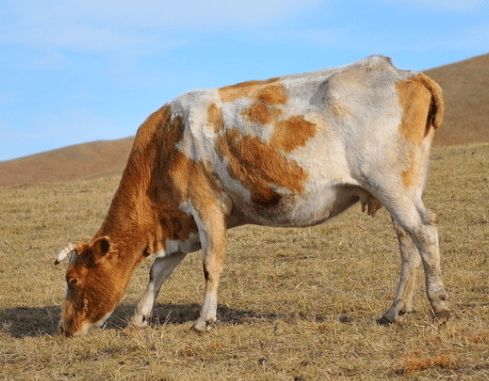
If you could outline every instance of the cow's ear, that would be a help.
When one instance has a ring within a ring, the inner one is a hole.
[[[109,237],[99,237],[92,245],[92,253],[95,261],[99,260],[101,258],[110,252],[111,246],[110,240]]]

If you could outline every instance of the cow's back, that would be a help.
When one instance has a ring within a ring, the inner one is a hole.
[[[294,225],[294,216],[301,215],[303,208],[314,210],[313,204],[325,203],[325,214],[311,217],[311,224],[327,218],[337,197],[337,187],[348,186],[352,189],[361,185],[358,180],[370,166],[390,165],[388,158],[397,155],[400,148],[399,135],[402,113],[396,83],[417,74],[396,69],[386,57],[373,56],[352,65],[330,70],[242,83],[218,89],[189,93],[177,98],[172,105],[173,112],[183,117],[185,124],[184,138],[177,147],[191,159],[205,163],[219,180],[219,184],[241,214],[249,215],[253,222],[274,224],[278,221],[285,225]],[[306,222],[309,218],[307,210],[302,219]],[[351,197],[346,193],[347,200],[339,200],[348,203]]]

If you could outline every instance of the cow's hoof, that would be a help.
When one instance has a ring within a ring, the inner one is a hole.
[[[214,322],[210,321],[207,321],[199,319],[196,321],[195,321],[192,327],[193,330],[198,333],[205,333],[210,331],[212,327]]]
[[[388,325],[393,324],[401,320],[402,320],[402,316],[406,313],[404,308],[396,308],[392,307],[386,311],[378,320],[377,318],[377,323],[381,325]]]
[[[148,326],[149,324],[149,317],[147,317],[143,315],[134,315],[130,322],[130,325],[137,328],[144,328]]]
[[[450,316],[451,315],[450,310],[441,310],[443,311],[434,312],[435,321],[439,324],[444,324],[449,320]]]
[[[386,326],[395,323],[395,320],[393,320],[385,315],[382,316],[376,320],[377,324]]]

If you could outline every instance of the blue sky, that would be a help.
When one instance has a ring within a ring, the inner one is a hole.
[[[138,1],[114,0],[69,0],[17,1],[0,0],[0,161],[81,142],[103,139],[113,139],[132,135],[148,114],[179,94],[197,88],[215,87],[250,79],[258,79],[289,73],[310,71],[349,63],[371,54],[384,54],[392,57],[398,67],[413,69],[427,69],[489,52],[489,0],[380,0],[376,1],[306,0],[249,0],[236,2],[221,0]]]

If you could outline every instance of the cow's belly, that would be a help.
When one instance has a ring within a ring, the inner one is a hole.
[[[265,205],[251,201],[247,202],[240,200],[233,200],[233,214],[231,220],[231,225],[238,225],[250,223],[261,225],[287,227],[302,227],[320,224],[337,215],[356,203],[359,199],[368,194],[363,190],[357,186],[338,185],[323,189],[319,192],[299,195],[287,194],[282,195],[279,201],[274,204]]]

